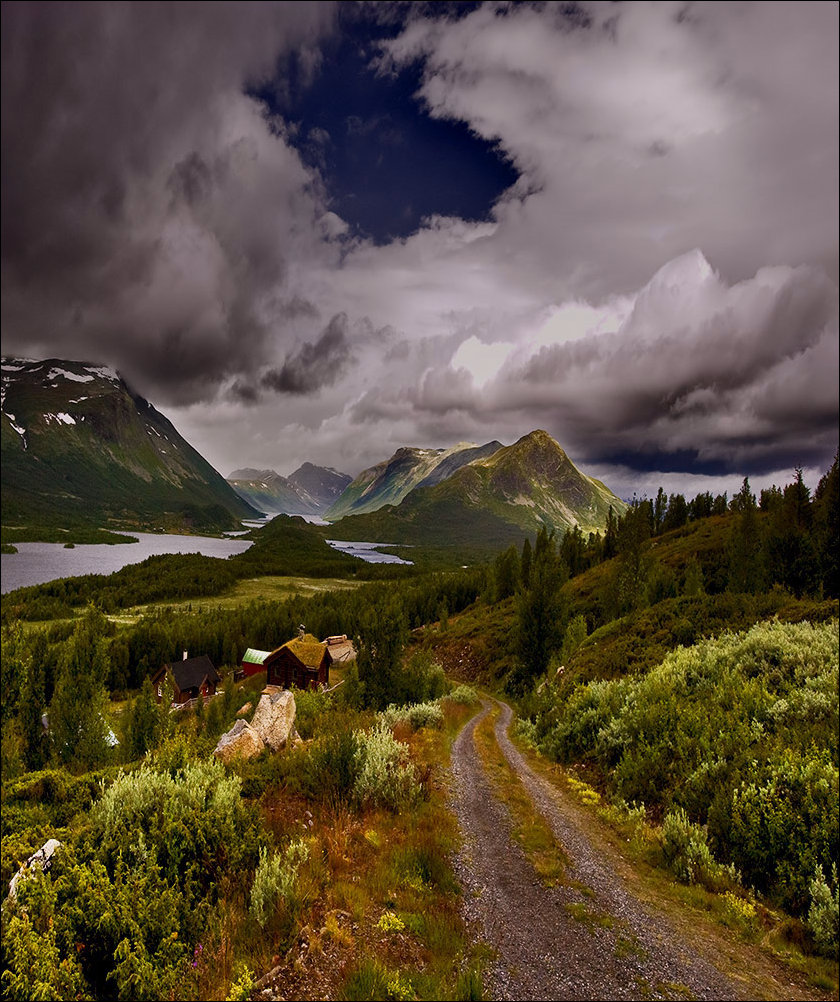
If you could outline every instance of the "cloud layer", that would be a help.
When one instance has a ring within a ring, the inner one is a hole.
[[[306,167],[294,147],[300,122],[267,114],[247,89],[271,79],[282,90],[284,58],[291,52],[314,78],[324,37],[347,26],[328,4],[29,4],[3,4],[3,350],[109,361],[170,414],[186,436],[224,472],[242,464],[288,471],[306,459],[356,472],[403,444],[447,445],[463,439],[510,441],[535,427],[546,427],[575,458],[630,487],[636,475],[753,475],[827,465],[837,446],[837,187],[838,107],[837,6],[830,3],[483,5],[453,22],[442,5],[399,7],[404,28],[379,44],[374,63],[381,82],[409,65],[422,67],[419,101],[430,115],[464,123],[514,163],[520,177],[479,224],[434,215],[413,236],[382,246],[353,237],[331,207],[327,166]],[[318,136],[325,150],[340,137]]]

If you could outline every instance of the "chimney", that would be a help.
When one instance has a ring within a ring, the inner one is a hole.
[[[305,636],[305,625],[300,623],[298,630],[299,635],[298,639],[302,641]]]
[[[189,651],[185,650],[183,652],[183,659],[184,661],[188,659],[188,652]]]

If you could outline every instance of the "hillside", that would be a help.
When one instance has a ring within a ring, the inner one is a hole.
[[[132,392],[116,372],[106,367],[55,359],[42,361],[2,358],[2,525],[32,537],[45,527],[74,526],[201,531],[216,531],[237,528],[241,519],[258,515],[258,510],[234,493],[224,479],[181,437],[170,421],[143,398]]]
[[[481,446],[463,442],[449,449],[401,448],[389,459],[362,472],[325,513],[325,519],[336,521],[346,516],[373,512],[387,505],[398,505],[414,488],[439,483],[470,462],[491,455],[503,446],[498,442],[494,441]]]
[[[408,544],[471,544],[496,549],[536,533],[543,524],[561,534],[577,524],[584,532],[604,530],[610,506],[618,516],[628,507],[603,484],[579,472],[561,448],[545,431],[534,431],[514,444],[469,462],[438,483],[413,489],[398,506],[384,507],[372,513],[347,517],[334,524],[330,531],[335,538],[380,540]]]

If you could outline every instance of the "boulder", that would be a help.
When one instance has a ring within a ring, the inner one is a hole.
[[[259,735],[266,745],[276,752],[282,749],[292,736],[296,709],[294,697],[291,691],[279,690],[274,692],[264,693],[260,699],[250,725]]]
[[[232,728],[221,737],[214,751],[214,755],[226,762],[234,758],[250,759],[260,754],[266,746],[264,741],[254,728],[244,720],[240,719],[236,721]]]
[[[34,869],[39,869],[45,872],[49,870],[52,864],[52,858],[55,852],[62,844],[59,840],[51,838],[38,850],[29,857],[25,863],[20,866],[19,870],[12,878],[10,882],[8,896],[12,898],[16,898],[17,885],[28,871]]]
[[[239,717],[244,717],[252,710],[253,706],[252,702],[248,701],[238,710],[236,716]]]

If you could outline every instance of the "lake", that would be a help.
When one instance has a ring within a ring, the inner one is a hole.
[[[141,562],[150,556],[173,553],[198,553],[208,556],[224,558],[245,551],[252,543],[248,540],[167,534],[131,532],[140,541],[130,544],[77,544],[70,550],[60,543],[21,542],[14,544],[19,552],[15,554],[2,554],[2,594],[20,587],[41,584],[59,578],[89,574],[109,574],[127,565]]]
[[[377,547],[389,546],[394,544],[371,542],[356,542],[332,540],[325,541],[336,550],[358,557],[368,562],[375,563],[412,564],[412,561],[406,560],[392,554],[378,552]]]

